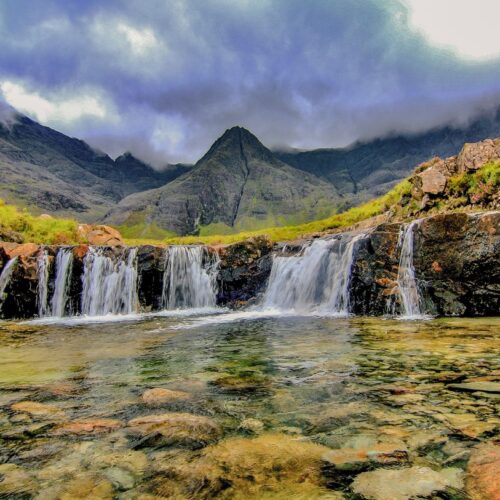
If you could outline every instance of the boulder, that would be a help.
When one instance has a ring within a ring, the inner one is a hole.
[[[457,158],[457,167],[458,173],[463,173],[477,170],[492,160],[500,160],[500,138],[496,139],[487,139],[483,141],[475,143],[467,143],[464,145]]]
[[[498,500],[500,497],[500,446],[495,444],[485,443],[476,447],[471,454],[466,473],[466,491],[472,500]]]
[[[421,191],[426,194],[437,195],[443,193],[445,189],[447,181],[447,177],[441,171],[434,167],[430,167],[430,168],[417,175],[420,180]]]
[[[90,245],[97,246],[120,246],[125,244],[119,231],[106,225],[99,225],[79,224],[77,231],[78,237]]]

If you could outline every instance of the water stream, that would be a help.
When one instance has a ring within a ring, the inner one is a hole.
[[[42,249],[37,258],[37,277],[38,281],[37,288],[37,294],[38,316],[42,318],[50,315],[50,307],[48,302],[49,286],[49,269],[50,265],[48,253],[47,251]]]
[[[0,275],[0,311],[4,297],[3,297],[8,285],[9,285],[12,274],[13,273],[15,264],[17,263],[18,257],[13,257],[15,258],[9,260],[3,269]]]
[[[219,258],[217,252],[211,252],[204,246],[171,246],[166,249],[166,263],[163,280],[162,306],[165,310],[196,308],[194,309],[216,307],[217,285],[216,280],[219,262]]]
[[[51,302],[51,312],[54,317],[64,317],[66,310],[66,306],[68,302],[68,290],[70,285],[73,260],[73,253],[71,248],[67,248],[61,247],[58,252],[56,259],[56,274],[54,287],[54,291]]]
[[[130,314],[136,312],[138,307],[137,284],[137,248],[129,248],[124,256],[115,256],[104,248],[95,248],[91,247],[84,259],[84,270],[82,278],[83,284],[81,312],[85,315],[94,316],[101,316],[111,314]]]
[[[262,308],[267,309],[277,309],[283,311],[288,311],[292,310],[298,313],[317,313],[322,314],[345,315],[349,314],[349,287],[356,244],[364,235],[345,234],[331,239],[319,239],[305,244],[301,252],[295,256],[275,255],[268,286],[262,302]]]
[[[415,220],[406,226],[403,231],[402,235],[399,265],[397,279],[400,300],[403,308],[403,318],[408,319],[418,319],[424,317],[422,300],[417,281],[413,262],[414,256],[414,234],[420,220]]]

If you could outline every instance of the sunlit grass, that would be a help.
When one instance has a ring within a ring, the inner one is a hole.
[[[23,242],[30,242],[42,244],[72,244],[78,242],[77,228],[78,224],[75,220],[51,218],[42,216],[33,216],[25,209],[21,210],[0,200],[0,229],[17,233],[21,238]]]

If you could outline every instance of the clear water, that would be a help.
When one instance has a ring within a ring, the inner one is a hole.
[[[61,317],[65,315],[66,306],[68,301],[68,289],[70,285],[71,273],[73,261],[73,253],[71,248],[67,248],[61,247],[58,252],[56,258],[56,272],[53,296],[51,300],[51,314],[56,317]]]
[[[40,494],[40,498],[73,498],[83,496],[101,498],[262,498],[275,492],[291,498],[326,498],[336,490],[349,494],[349,483],[333,485],[324,480],[315,450],[354,448],[365,450],[383,443],[410,449],[410,464],[425,465],[437,470],[447,467],[465,468],[470,447],[494,438],[499,394],[458,392],[448,385],[455,381],[499,379],[499,319],[445,319],[407,322],[365,318],[299,317],[270,310],[188,316],[131,316],[128,321],[95,323],[79,318],[79,323],[0,323],[0,464],[4,480],[0,485],[0,495]],[[195,445],[184,436],[177,442],[155,442],[154,435],[143,441],[130,434],[130,421],[136,417],[169,413],[207,417],[220,431],[214,439]],[[102,432],[63,435],[57,430],[68,423],[92,419],[115,419],[121,427]],[[187,398],[151,406],[142,401],[144,391],[157,387],[186,392]],[[49,405],[37,415],[11,405],[25,401]],[[297,475],[309,464],[307,481]],[[287,462],[285,457],[299,454],[299,462]],[[15,465],[15,471],[5,469],[6,464]],[[459,491],[454,498],[467,498]],[[320,448],[306,448],[313,442]]]

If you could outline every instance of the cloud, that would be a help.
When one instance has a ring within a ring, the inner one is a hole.
[[[36,92],[29,92],[22,84],[13,82],[8,80],[0,81],[0,89],[6,102],[18,110],[26,113],[32,116],[39,121],[45,123],[49,123],[68,124],[84,117],[89,116],[100,118],[105,118],[107,114],[106,106],[98,97],[86,94],[82,94],[64,99],[54,99],[50,100],[41,96]]]
[[[428,0],[337,0],[333,1],[273,0],[246,1],[220,0],[148,0],[122,0],[71,2],[60,0],[8,0],[0,3],[0,72],[3,84],[15,85],[8,102],[22,102],[22,109],[43,122],[84,139],[114,156],[128,150],[158,165],[179,161],[195,161],[225,129],[237,124],[248,127],[269,146],[285,145],[302,148],[343,146],[360,139],[369,139],[397,132],[415,132],[450,123],[462,123],[500,103],[500,58],[465,57],[458,47],[430,35],[451,30],[470,14],[471,24],[460,31],[460,43],[474,51],[481,31],[488,28],[492,12],[466,2],[449,10],[449,18],[441,17],[441,8],[433,7],[439,23],[428,29],[416,5]],[[498,36],[492,40],[485,36],[481,44],[482,50],[498,47]]]

